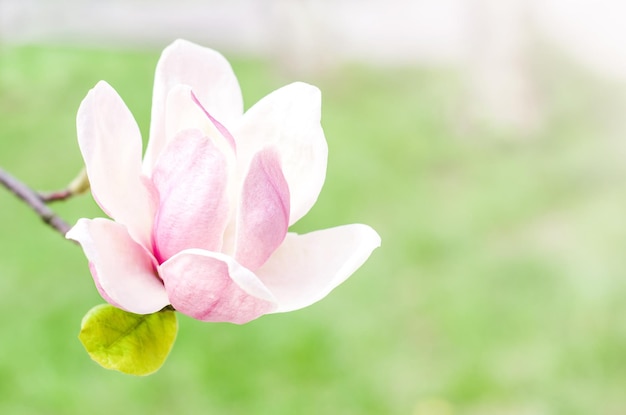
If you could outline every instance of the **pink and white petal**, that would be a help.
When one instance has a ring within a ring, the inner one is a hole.
[[[325,179],[327,163],[327,143],[320,123],[321,113],[321,93],[316,87],[303,83],[293,83],[271,93],[262,99],[245,113],[241,123],[232,133],[237,141],[238,158],[242,161],[240,168],[244,171],[256,152],[269,145],[273,145],[280,151],[283,172],[291,193],[291,208],[289,224],[293,224],[308,212],[317,199]]]
[[[162,262],[184,249],[196,248],[214,251],[220,251],[224,231],[229,218],[228,177],[228,167],[225,157],[213,143],[198,130],[187,130],[179,133],[163,152],[157,163],[152,177],[159,194],[159,205],[154,224],[153,239],[154,251],[158,261]]]
[[[154,84],[150,136],[145,158],[144,171],[148,174],[152,169],[167,140],[165,122],[166,102],[170,89],[179,84],[189,85],[209,113],[229,130],[234,123],[243,113],[243,101],[239,84],[229,63],[221,54],[211,49],[202,47],[187,41],[178,39],[164,50],[157,65]]]
[[[273,255],[263,267],[255,272],[277,299],[278,305],[276,312],[286,312],[306,307],[322,299],[357,270],[367,259],[375,248],[380,247],[380,237],[370,226],[359,224],[352,224],[299,235],[289,233],[283,244]]]
[[[169,142],[173,140],[180,131],[190,129],[197,129],[203,132],[205,136],[210,137],[214,142],[225,154],[234,153],[235,149],[235,143],[233,138],[229,131],[214,118],[203,106],[199,101],[189,86],[180,84],[173,87],[168,94],[166,106],[166,116],[165,123],[166,133],[165,148]]]
[[[251,163],[249,171],[244,181],[237,215],[235,249],[235,260],[253,271],[262,266],[283,241],[287,233],[290,207],[289,188],[282,173],[280,157],[276,150],[270,147],[262,150],[256,154]]]
[[[134,241],[123,225],[106,219],[79,219],[76,225],[66,234],[67,238],[76,241],[81,245],[88,260],[96,286],[105,300],[115,306],[134,313],[145,314],[156,312],[169,304],[169,300],[162,282],[156,272],[154,259],[144,247]]]
[[[276,302],[272,295],[256,276],[249,270],[237,263],[234,259],[223,254],[194,249],[181,252],[171,258],[160,266],[160,274],[163,279],[171,302],[175,309],[198,320],[214,322],[227,322],[242,324],[274,311],[276,307]]]
[[[211,122],[212,126],[215,128],[230,147],[233,152],[236,152],[236,144],[234,138],[228,129],[213,117],[206,109],[192,90],[192,98],[194,102],[202,111]]]
[[[115,90],[107,82],[101,81],[90,91],[79,107],[77,118],[77,130],[79,146],[84,159],[94,199],[109,216],[128,227],[129,231],[134,238],[147,246],[155,207],[154,195],[141,174],[141,161],[142,143],[139,129],[131,113]]]
[[[167,132],[168,142],[175,138],[179,132],[188,129],[198,129],[207,137],[209,137],[226,158],[228,166],[228,176],[233,180],[237,176],[236,147],[234,139],[229,131],[210,115],[198,100],[189,86],[185,85],[178,85],[169,92],[167,103]],[[234,209],[237,205],[236,201],[238,197],[237,186],[229,186],[229,194],[231,209]]]

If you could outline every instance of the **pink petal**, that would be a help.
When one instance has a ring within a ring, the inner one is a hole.
[[[250,269],[254,270],[262,265],[282,242],[287,234],[289,215],[289,189],[282,172],[278,153],[272,147],[261,151],[255,156],[251,163],[249,172],[244,180],[237,220],[235,251],[235,257],[238,262]]]
[[[217,251],[221,248],[222,240],[229,213],[227,188],[228,182],[227,164],[224,156],[211,141],[196,130],[187,130],[180,133],[175,139],[163,152],[157,163],[153,176],[154,184],[158,190],[160,203],[155,219],[153,236],[156,259],[162,262],[184,249],[195,248]]]
[[[93,196],[102,209],[115,220],[127,226],[132,236],[141,243],[148,244],[155,206],[154,194],[141,175],[141,159],[142,145],[140,132],[132,115],[122,100],[112,87],[102,80],[91,90],[81,104],[77,116],[77,129],[79,146],[85,162]]]
[[[154,261],[150,254],[139,244],[132,239],[123,225],[106,219],[80,219],[74,227],[66,234],[66,238],[79,242],[87,256],[95,283],[103,298],[113,305],[133,313],[144,314],[156,312],[169,304],[165,289],[162,282],[156,274]]]
[[[313,232],[301,235],[289,233],[284,242],[263,267],[256,272],[259,277],[277,299],[278,305],[276,312],[286,312],[306,307],[322,299],[358,269],[366,260],[374,249],[380,246],[380,238],[376,232],[368,226],[360,224],[353,224]]]
[[[225,153],[232,153],[234,157],[235,144],[234,140],[229,131],[212,116],[206,110],[198,100],[189,86],[180,84],[172,88],[168,93],[166,105],[166,117],[165,121],[166,131],[165,135],[164,148],[175,138],[180,131],[191,129],[196,129],[201,131],[205,136],[210,137],[213,142]]]
[[[188,250],[180,253],[171,258],[160,266],[160,274],[164,280],[165,286],[172,304],[177,310],[198,320],[216,322],[229,322],[239,324],[248,322],[272,311],[276,308],[275,301],[271,294],[253,273],[236,262],[226,255],[199,250]]]
[[[317,199],[325,178],[327,161],[327,144],[320,124],[321,110],[321,93],[316,87],[302,83],[294,83],[279,89],[266,96],[246,112],[239,127],[232,131],[237,140],[238,157],[241,161],[244,172],[247,165],[257,151],[269,145],[275,146],[280,151],[283,172],[291,193],[291,208],[289,224],[293,224],[308,212]]]
[[[215,129],[219,131],[220,135],[225,139],[233,151],[237,150],[236,149],[236,144],[234,138],[230,132],[206,110],[195,94],[194,94],[192,90],[191,94],[193,102],[197,105],[211,122]]]
[[[177,85],[182,84],[189,86],[209,113],[228,129],[243,112],[243,103],[240,87],[229,63],[222,55],[211,49],[205,48],[184,40],[177,40],[164,50],[157,65],[154,84],[150,138],[146,153],[144,168],[146,172],[151,171],[160,153],[166,145],[166,102],[169,91]]]
[[[118,308],[124,308],[118,304],[115,300],[113,300],[103,288],[100,282],[100,278],[98,274],[97,270],[95,266],[92,262],[89,262],[89,268],[97,290],[104,300],[110,304]]]

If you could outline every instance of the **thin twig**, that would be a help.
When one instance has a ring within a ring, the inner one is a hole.
[[[74,195],[71,190],[67,189],[63,189],[63,190],[51,192],[37,192],[37,197],[45,203],[49,203],[53,202],[66,200]]]
[[[45,203],[38,193],[17,179],[1,168],[0,169],[0,183],[34,210],[37,215],[47,224],[64,236],[70,228],[68,224],[54,213]]]

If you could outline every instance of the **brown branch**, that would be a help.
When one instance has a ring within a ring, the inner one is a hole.
[[[46,199],[41,197],[38,193],[17,179],[1,168],[0,169],[0,183],[34,210],[37,215],[47,224],[64,236],[71,227],[66,222],[55,214],[46,204]],[[57,200],[55,199],[47,199],[48,200]]]

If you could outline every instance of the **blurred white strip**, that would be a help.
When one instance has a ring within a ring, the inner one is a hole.
[[[467,53],[475,48],[473,35],[478,25],[485,24],[475,17],[475,0],[177,0],[0,0],[0,42],[59,42],[135,46],[153,45],[158,48],[179,36],[215,47],[244,53],[281,55],[305,65],[324,60],[362,60],[382,64],[409,63],[466,63]],[[552,41],[581,62],[605,75],[626,79],[626,3],[622,0],[522,0],[535,35]],[[516,9],[517,0],[498,0],[500,9]],[[522,14],[504,13],[514,26]]]

